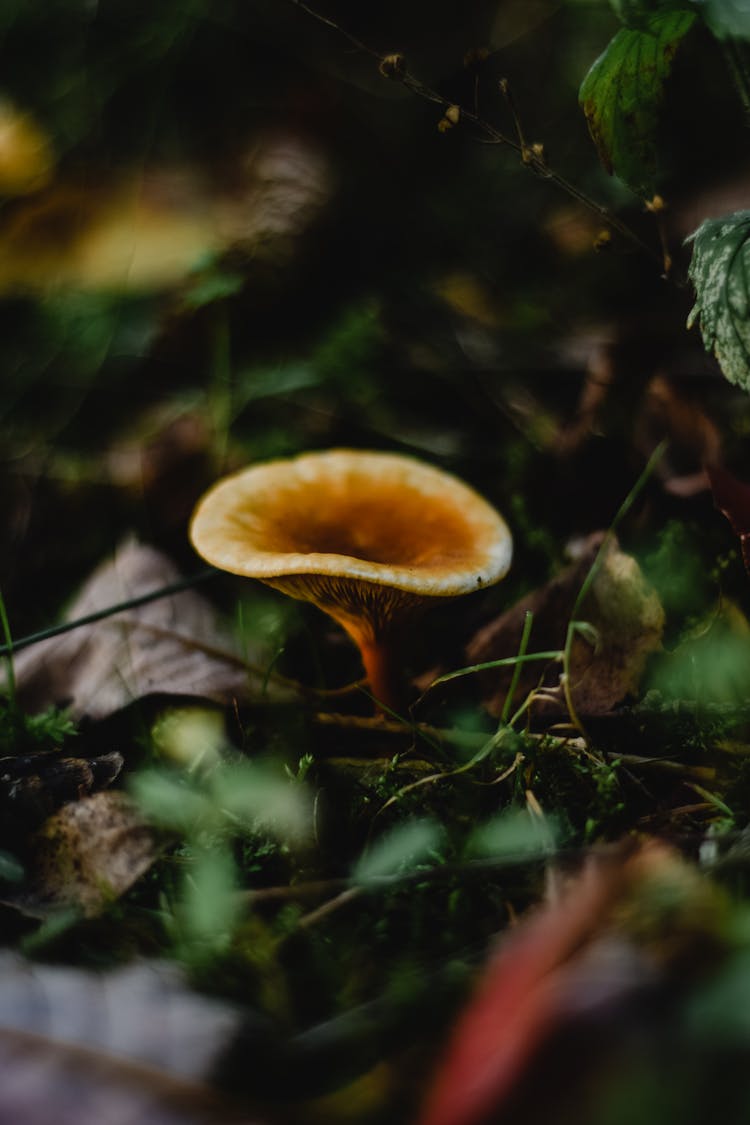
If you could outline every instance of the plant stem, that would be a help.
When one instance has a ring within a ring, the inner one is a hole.
[[[16,709],[16,684],[13,658],[14,646],[5,604],[1,591],[0,594],[0,625],[5,642],[0,652],[6,659],[7,667],[7,686],[9,703],[12,709]]]
[[[503,706],[500,719],[500,729],[506,725],[511,712],[512,703],[521,673],[521,660],[516,661],[511,680]],[[523,658],[526,654],[533,621],[533,613],[528,609],[525,615],[521,640],[519,646],[518,657]]]
[[[486,733],[434,727],[428,724],[400,722],[378,716],[377,718],[329,712],[317,712],[312,719],[317,725],[399,736],[409,736],[413,738],[415,734],[425,738],[429,744],[446,742],[472,752],[482,748],[491,736]]]
[[[474,112],[460,107],[461,120],[468,122],[493,143],[506,145],[520,156],[523,165],[542,178],[547,179],[600,218],[603,223],[614,230],[633,246],[657,263],[662,268],[662,254],[646,243],[628,226],[609,212],[608,208],[591,197],[548,164],[543,151],[528,147],[503,132]],[[342,36],[356,49],[375,59],[382,69],[387,57],[366,44],[330,18],[317,11],[302,0],[287,0],[314,19]],[[451,108],[454,103],[426,85],[408,71],[406,65],[392,78],[399,81],[412,93],[436,104],[444,110]]]

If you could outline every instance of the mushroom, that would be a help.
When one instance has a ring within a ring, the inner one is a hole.
[[[508,572],[512,553],[512,537],[502,517],[472,489],[452,475],[406,455],[337,449],[251,466],[222,479],[198,502],[189,531],[198,554],[219,569],[255,578],[294,597],[314,603],[341,624],[359,648],[371,690],[380,703],[395,710],[402,704],[397,670],[405,626],[426,606],[494,584]]]

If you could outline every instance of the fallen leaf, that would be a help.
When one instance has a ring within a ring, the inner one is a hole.
[[[90,758],[77,758],[48,752],[0,758],[0,810],[6,825],[11,818],[22,824],[27,831],[45,819],[67,802],[79,799],[99,789],[105,789],[117,778],[124,764],[122,755],[116,750]]]
[[[66,805],[46,821],[29,842],[26,862],[27,882],[17,895],[8,901],[31,916],[44,917],[62,908],[75,907],[87,916],[95,916],[111,902],[126,892],[149,868],[158,856],[159,848],[156,835],[129,798],[121,792],[105,791]]]
[[[223,703],[248,693],[248,672],[217,627],[216,614],[208,601],[189,589],[142,605],[29,647],[16,657],[15,668],[19,702],[28,712],[64,704],[74,718],[102,719],[137,699],[152,693],[192,695]],[[169,559],[153,548],[130,540],[121,545],[112,561],[105,563],[94,572],[68,609],[66,619],[71,621],[178,581],[181,576]]]
[[[603,868],[591,861],[569,893],[557,905],[545,907],[529,918],[509,938],[485,969],[475,994],[458,1022],[418,1121],[419,1125],[469,1125],[484,1120],[489,1112],[502,1104],[558,1015],[559,999],[554,989],[555,973],[591,936],[622,890],[622,867]]]
[[[593,636],[575,635],[571,656],[571,681],[574,704],[581,715],[605,713],[637,689],[649,655],[659,649],[666,616],[657,595],[644,578],[635,558],[621,551],[614,536],[604,548],[604,555],[586,598],[576,613],[579,620],[593,627]],[[467,647],[467,663],[476,664],[510,657],[518,652],[527,612],[534,613],[528,652],[562,650],[575,601],[602,544],[603,532],[588,537],[577,561],[542,588],[536,590],[478,632]],[[545,667],[532,663],[523,666],[513,703],[517,705],[542,682],[555,692],[534,700],[533,713],[560,714],[566,709],[559,686],[561,666],[557,661]],[[501,668],[482,673],[485,704],[494,716],[502,712],[514,669]]]
[[[125,1062],[95,1051],[78,1048],[19,1032],[0,1030],[0,1121],[29,1125],[130,1125],[259,1125],[260,1118],[227,1102],[208,1087],[195,1082],[163,1076],[149,1067]]]
[[[249,1013],[232,1004],[190,990],[178,966],[160,962],[139,962],[101,973],[69,966],[33,963],[9,951],[0,954],[0,1029],[45,1037],[70,1047],[84,1047],[134,1062],[145,1063],[163,1073],[201,1081],[207,1079],[222,1054],[242,1026],[246,1035]],[[258,1017],[259,1025],[268,1036],[266,1021]]]
[[[297,241],[316,218],[330,198],[333,184],[330,165],[324,153],[307,139],[288,133],[277,133],[258,138],[238,160],[234,191],[220,196],[218,211],[219,228],[224,242],[250,255],[276,264],[289,260]]]
[[[727,519],[740,540],[743,560],[746,569],[750,574],[750,485],[737,479],[724,468],[718,465],[713,465],[706,468],[715,505]]]
[[[716,962],[728,948],[724,931],[727,905],[721,892],[661,842],[651,841],[636,847],[629,843],[607,856],[592,857],[556,900],[531,912],[500,946],[483,971],[474,994],[457,1021],[418,1120],[418,1125],[479,1125],[504,1121],[597,1120],[586,1112],[582,1090],[606,1072],[606,1050],[622,1051],[623,1039],[618,1039],[623,1011],[638,1010],[637,997],[650,997],[640,1006],[640,1020],[653,1028],[654,1001],[665,1000],[659,991],[668,981],[695,984],[696,973]],[[552,1041],[554,1050],[540,1061],[540,1052]],[[539,1072],[546,1077],[540,1087]]]
[[[636,443],[645,456],[649,456],[659,442],[667,438],[669,444],[665,454],[655,468],[655,472],[662,481],[666,491],[678,496],[690,496],[707,489],[710,481],[702,465],[715,463],[721,455],[722,438],[719,428],[696,397],[685,394],[674,381],[658,373],[649,382],[644,393],[642,406],[636,424]]]

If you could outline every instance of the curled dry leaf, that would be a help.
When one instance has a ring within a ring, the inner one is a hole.
[[[66,802],[79,799],[99,789],[105,789],[118,777],[124,764],[123,755],[116,751],[112,751],[90,758],[64,757],[54,751],[0,758],[0,812],[6,824],[10,821],[21,823],[27,831],[50,815]]]
[[[719,427],[696,397],[687,395],[675,381],[660,373],[651,378],[646,388],[636,427],[636,441],[641,450],[647,457],[659,442],[666,438],[669,443],[666,453],[654,470],[663,482],[665,490],[675,495],[686,497],[705,490],[710,486],[703,465],[716,463],[721,457],[722,439]]]
[[[245,667],[219,630],[211,604],[193,591],[182,591],[31,646],[17,656],[15,666],[19,700],[26,710],[40,710],[53,705],[67,705],[73,717],[101,719],[141,697],[155,693],[193,695],[224,703],[247,692],[248,678]],[[168,558],[156,550],[129,540],[119,548],[113,560],[102,565],[93,573],[67,611],[66,619],[71,621],[176,582],[181,576]]]
[[[636,691],[649,655],[659,649],[665,621],[664,611],[655,591],[645,579],[635,559],[621,551],[614,536],[604,548],[604,555],[588,594],[577,612],[578,619],[594,627],[596,640],[576,634],[571,655],[571,679],[574,704],[581,715],[604,713]],[[476,634],[467,648],[467,663],[474,664],[506,658],[518,652],[527,611],[534,614],[528,652],[563,649],[575,601],[602,544],[603,534],[598,532],[588,538],[577,561],[545,586],[531,593]],[[517,705],[542,682],[548,688],[559,689],[560,663],[553,663],[544,673],[533,663],[523,667],[514,701]],[[482,673],[486,706],[496,716],[502,712],[513,669],[503,668]],[[533,703],[534,713],[561,714],[566,706],[558,689],[557,700],[548,694]]]
[[[157,858],[159,847],[155,834],[126,795],[116,791],[107,791],[68,804],[47,820],[29,842],[29,853],[26,865],[28,880],[22,891],[11,902],[29,915],[43,917],[63,907],[79,908],[86,916],[95,916],[109,903],[126,892]]]

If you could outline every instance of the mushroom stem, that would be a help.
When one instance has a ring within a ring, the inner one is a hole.
[[[380,711],[385,708],[391,711],[400,712],[404,705],[404,689],[402,679],[399,673],[400,663],[397,647],[392,641],[377,641],[367,642],[357,639],[358,644],[368,683]]]

